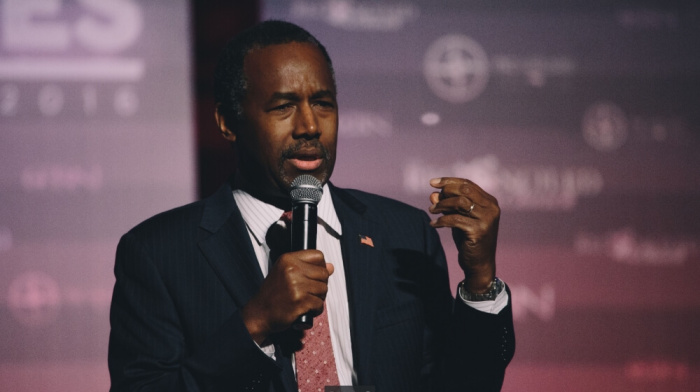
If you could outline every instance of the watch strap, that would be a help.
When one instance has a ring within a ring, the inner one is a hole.
[[[458,294],[463,300],[475,302],[482,301],[495,300],[498,295],[502,292],[505,287],[505,283],[496,276],[491,283],[488,289],[485,293],[470,293],[464,286],[464,281],[460,282],[458,289]]]

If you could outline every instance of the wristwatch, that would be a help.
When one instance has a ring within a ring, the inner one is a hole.
[[[464,288],[464,281],[460,282],[458,289],[458,293],[463,300],[468,301],[473,301],[475,302],[480,301],[495,300],[498,295],[502,292],[505,287],[505,283],[496,276],[491,283],[488,290],[484,293],[479,294],[471,293]]]

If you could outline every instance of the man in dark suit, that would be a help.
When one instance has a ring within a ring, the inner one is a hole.
[[[236,177],[211,197],[153,217],[125,234],[119,244],[115,269],[116,281],[112,303],[109,362],[113,390],[196,391],[306,391],[304,350],[320,341],[317,325],[326,319],[328,344],[319,354],[330,355],[333,385],[370,385],[378,391],[498,391],[502,385],[505,369],[515,351],[509,291],[495,276],[495,252],[500,210],[496,200],[471,181],[453,178],[432,179],[431,213],[442,214],[433,222],[420,210],[389,199],[359,191],[339,189],[328,182],[335,163],[338,121],[335,83],[331,61],[322,45],[302,28],[283,22],[265,22],[236,37],[224,50],[216,75],[218,109],[215,115],[222,135],[237,148],[239,162]],[[283,253],[273,261],[265,232],[290,205],[289,191],[293,178],[308,173],[323,183],[323,195],[319,205],[319,249]],[[465,277],[454,299],[450,293],[446,263],[436,227],[451,227]],[[304,336],[292,327],[299,316],[309,313],[320,316],[313,329]]]

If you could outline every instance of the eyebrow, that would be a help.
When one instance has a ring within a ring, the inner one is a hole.
[[[300,99],[299,94],[292,92],[276,92],[271,95],[270,101],[281,100],[287,100],[296,101]],[[323,89],[325,90],[320,90],[311,95],[311,99],[327,98],[331,98],[335,99],[335,93],[330,90]]]
[[[333,91],[324,89],[312,94],[311,98],[313,99],[324,98],[331,98],[335,99],[336,94]]]

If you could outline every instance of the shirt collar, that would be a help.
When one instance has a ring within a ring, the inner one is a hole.
[[[284,211],[272,205],[257,199],[248,193],[240,189],[233,189],[233,196],[244,220],[249,229],[259,244],[264,243],[267,231],[271,225],[278,221]],[[330,233],[339,237],[342,233],[342,228],[335,210],[328,184],[323,185],[323,191],[321,199],[317,207],[317,214],[319,219],[319,223]]]

